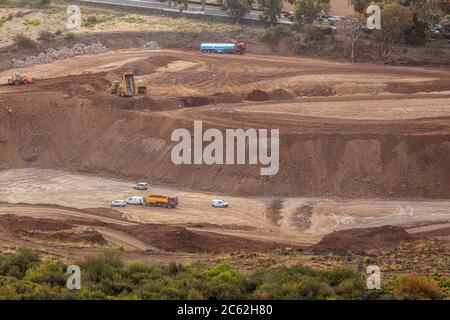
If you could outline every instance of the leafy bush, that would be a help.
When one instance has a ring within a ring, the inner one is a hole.
[[[13,43],[17,46],[22,49],[31,49],[36,47],[36,42],[32,39],[22,34],[19,34],[13,37]]]
[[[339,284],[336,289],[336,293],[343,298],[348,299],[361,299],[362,297],[363,292],[365,288],[364,283],[361,278],[354,278],[352,279],[348,279],[344,280],[340,283]]]
[[[26,19],[23,23],[24,25],[29,26],[39,26],[41,23],[42,22],[38,19]]]
[[[442,298],[442,293],[436,281],[432,280],[416,275],[411,275],[402,277],[395,287],[393,292],[395,297],[401,299],[438,299]]]
[[[285,27],[281,25],[277,25],[275,26],[270,28],[265,31],[261,38],[262,41],[268,42],[274,44],[278,44],[282,37],[290,34],[290,31]]]
[[[69,32],[65,35],[65,39],[69,41],[74,41],[76,38],[75,34],[71,32]]]
[[[96,256],[90,256],[85,259],[80,265],[84,272],[90,280],[97,282],[101,282],[103,280],[112,280],[116,269],[120,269],[123,265],[123,261],[121,260],[120,255],[118,250],[106,250],[102,255]]]
[[[87,27],[91,27],[97,24],[102,22],[102,20],[95,15],[89,15],[85,20],[84,22],[84,26]]]
[[[335,286],[347,280],[349,280],[357,278],[357,274],[355,270],[352,268],[347,268],[337,268],[321,271],[324,276],[332,286]]]
[[[60,262],[56,261],[48,261],[32,267],[27,270],[23,279],[29,281],[40,284],[46,284],[52,286],[64,286],[67,280],[67,276],[65,272],[66,266]]]
[[[309,42],[311,41],[318,42],[326,40],[327,36],[331,36],[332,32],[330,28],[316,26],[314,25],[304,25],[301,30],[306,36],[306,41]]]
[[[46,8],[50,6],[51,2],[50,4],[50,0],[40,0],[38,6],[38,7],[42,8]]]
[[[41,30],[39,34],[38,39],[42,41],[48,41],[52,39],[53,39],[54,35],[49,31],[45,30]]]
[[[14,254],[9,255],[0,259],[0,275],[4,275],[13,276],[20,279],[24,276],[28,268],[32,267],[36,265],[41,261],[38,253],[30,249],[24,248],[25,249],[20,249]]]

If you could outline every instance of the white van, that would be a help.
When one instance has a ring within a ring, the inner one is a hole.
[[[144,204],[144,200],[143,197],[138,197],[135,196],[131,197],[126,200],[127,204],[134,205],[142,205]]]
[[[223,208],[228,207],[228,203],[222,200],[218,199],[215,199],[211,201],[211,205],[214,207],[216,207]]]
[[[139,182],[134,185],[134,189],[137,190],[147,190],[148,188],[148,183],[146,182]]]

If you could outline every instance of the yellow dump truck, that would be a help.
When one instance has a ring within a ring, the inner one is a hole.
[[[145,198],[144,199],[144,205],[149,206],[159,207],[168,208],[175,208],[178,204],[178,197],[172,197],[157,195],[151,195]]]
[[[135,95],[136,93],[136,89],[134,77],[133,73],[125,73],[120,81],[114,81],[111,87],[111,94],[117,94],[118,96],[125,97],[131,97]]]

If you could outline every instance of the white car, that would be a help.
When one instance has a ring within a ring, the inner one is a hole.
[[[125,207],[126,205],[126,201],[124,200],[115,200],[111,202],[111,207]]]
[[[211,203],[212,207],[216,207],[223,208],[228,207],[228,203],[222,200],[218,199],[215,199],[211,201]]]
[[[332,16],[328,18],[327,21],[330,22],[336,22],[341,20],[341,17],[339,16]]]
[[[134,189],[139,190],[147,190],[148,188],[148,183],[146,182],[140,182],[134,185]]]
[[[143,197],[138,197],[135,196],[128,198],[126,201],[127,204],[134,205],[143,205],[144,203]]]

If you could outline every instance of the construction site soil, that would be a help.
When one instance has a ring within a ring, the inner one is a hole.
[[[4,237],[16,243],[34,238],[39,245],[51,238],[63,242],[90,243],[89,251],[109,243],[144,252],[218,253],[245,250],[260,250],[312,244],[333,231],[356,228],[379,227],[389,224],[410,228],[449,223],[450,173],[450,70],[443,68],[396,67],[365,64],[352,65],[312,59],[255,55],[218,55],[176,50],[144,50],[130,49],[57,61],[50,64],[0,72],[0,84],[17,71],[36,77],[35,84],[24,86],[0,85],[0,187],[0,215],[0,227],[12,234]],[[174,165],[171,160],[171,133],[180,127],[192,131],[194,120],[202,120],[204,128],[280,129],[280,168],[277,175],[261,177],[258,165]],[[111,200],[130,196],[130,185],[133,180],[145,180],[162,193],[179,194],[181,205],[178,209],[142,208],[107,209]],[[110,84],[124,72],[132,72],[149,87],[148,93],[130,98],[121,98],[109,93]],[[208,205],[213,196],[229,199],[230,207],[218,214]],[[55,224],[44,219],[55,219],[62,214],[66,222]],[[371,237],[380,231],[370,229],[366,231]],[[22,230],[10,227],[19,220]],[[384,232],[396,231],[387,226]],[[41,219],[43,227],[32,217]]]
[[[358,254],[356,255],[375,254],[380,251],[394,248],[403,242],[408,242],[414,240],[415,237],[406,232],[404,228],[386,225],[386,226],[372,228],[343,230],[334,232],[323,237],[320,242],[312,246],[311,250],[316,253],[327,254],[332,253],[345,255]]]

